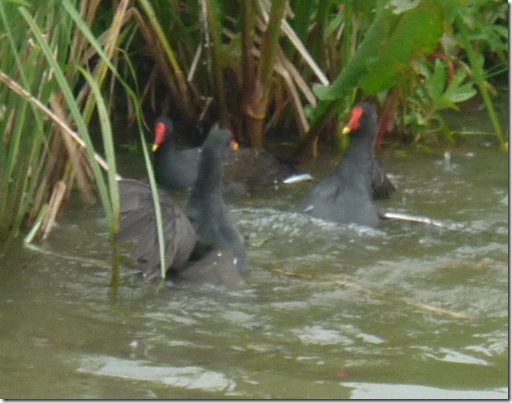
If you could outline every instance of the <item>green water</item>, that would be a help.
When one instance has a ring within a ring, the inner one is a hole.
[[[229,293],[209,288],[189,290],[166,288],[159,293],[143,283],[131,267],[123,266],[120,290],[115,298],[109,295],[109,244],[101,211],[73,203],[39,253],[19,246],[0,262],[0,397],[7,398],[338,398],[507,398],[508,392],[508,157],[493,147],[453,148],[450,161],[413,152],[404,157],[384,159],[384,165],[399,188],[390,201],[379,204],[384,210],[427,216],[463,226],[457,231],[412,223],[384,223],[377,230],[328,224],[294,214],[294,209],[313,184],[307,183],[264,192],[252,198],[230,202],[237,225],[247,240],[247,257],[253,268],[246,289]]]
[[[411,223],[385,223],[376,230],[327,224],[298,215],[293,211],[312,183],[263,192],[258,197],[230,202],[239,228],[247,240],[247,256],[253,268],[246,289],[229,294],[217,289],[182,290],[167,288],[159,293],[143,283],[132,268],[124,265],[118,297],[109,296],[109,244],[100,210],[72,205],[40,252],[19,247],[3,258],[0,274],[0,396],[7,398],[467,398],[504,398],[508,392],[508,225],[507,157],[492,147],[452,150],[451,160],[412,153],[403,158],[383,161],[399,188],[392,200],[379,204],[383,210],[423,215],[463,226],[458,231]]]

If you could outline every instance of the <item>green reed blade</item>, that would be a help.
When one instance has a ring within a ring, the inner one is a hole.
[[[165,254],[165,248],[160,206],[157,187],[154,177],[151,160],[146,146],[142,126],[140,104],[136,95],[132,89],[120,75],[110,61],[92,33],[89,28],[84,22],[68,0],[63,0],[62,4],[68,13],[75,22],[90,44],[107,65],[112,73],[123,87],[126,92],[131,99],[133,103],[142,146],[143,153],[153,198],[156,219],[160,258],[160,264],[162,276],[164,278],[167,268]]]
[[[57,82],[72,116],[77,126],[78,132],[86,146],[86,150],[94,175],[98,189],[100,198],[104,207],[109,223],[112,219],[111,214],[110,202],[105,181],[102,175],[98,164],[94,157],[94,149],[90,137],[76,101],[73,95],[72,91],[60,66],[54,58],[53,53],[44,37],[43,33],[35,21],[30,15],[25,8],[21,7],[20,12],[29,26],[48,63],[52,69]]]
[[[100,121],[102,138],[104,147],[105,157],[109,167],[107,174],[108,176],[108,183],[112,212],[112,221],[109,223],[112,236],[118,232],[119,214],[119,190],[116,178],[117,171],[114,145],[113,141],[112,130],[106,106],[99,87],[96,81],[89,72],[80,67],[79,66],[79,71],[84,75],[90,87],[95,98],[98,113]]]

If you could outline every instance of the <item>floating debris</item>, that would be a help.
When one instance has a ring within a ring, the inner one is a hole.
[[[411,215],[400,213],[385,212],[381,213],[381,217],[386,219],[402,221],[413,222],[425,224],[435,226],[452,230],[458,230],[463,228],[463,225],[459,223],[446,223],[439,220],[433,219],[428,217]]]
[[[290,176],[283,180],[283,183],[286,184],[292,184],[301,182],[309,180],[312,180],[313,178],[310,174],[306,173],[302,173],[304,174],[298,174]]]

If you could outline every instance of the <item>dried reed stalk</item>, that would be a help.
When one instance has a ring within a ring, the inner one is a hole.
[[[391,301],[411,306],[417,309],[452,318],[468,320],[473,319],[470,316],[430,305],[419,302],[409,299],[398,297],[365,287],[353,281],[326,276],[317,276],[307,273],[297,273],[289,272],[279,268],[270,268],[271,271],[290,277],[307,280],[312,280],[326,282],[349,288],[374,297]]]

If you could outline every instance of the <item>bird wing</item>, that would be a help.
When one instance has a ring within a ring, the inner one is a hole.
[[[339,186],[338,181],[336,176],[332,175],[326,178],[317,184],[313,190],[309,193],[303,201],[301,206],[301,210],[305,212],[309,212],[313,210],[318,203],[324,204],[327,201],[335,200],[334,199],[339,190]]]
[[[393,184],[388,177],[382,166],[381,162],[374,156],[371,160],[370,169],[370,176],[372,191],[373,199],[378,200],[389,199],[392,192],[396,190],[395,186]]]
[[[121,215],[119,240],[131,240],[134,244],[131,254],[132,259],[140,264],[146,276],[153,278],[160,275],[160,260],[155,212],[151,189],[148,183],[132,180],[121,180],[119,184],[121,204]],[[166,263],[169,268],[179,269],[184,266],[191,254],[197,240],[197,236],[194,229],[183,212],[166,193],[159,191],[159,197],[163,226]]]

